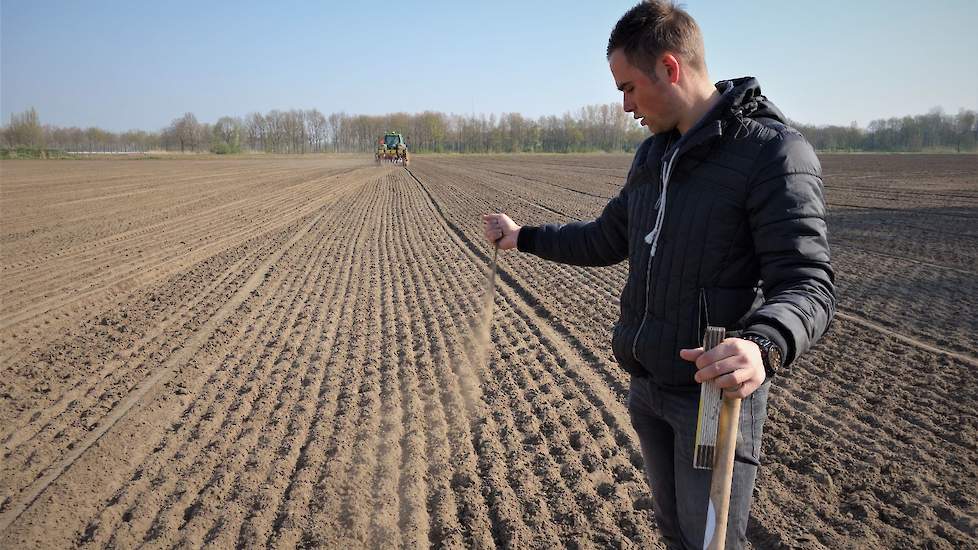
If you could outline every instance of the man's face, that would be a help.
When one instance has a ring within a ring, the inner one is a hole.
[[[632,113],[635,119],[641,119],[641,124],[647,127],[654,133],[668,132],[675,128],[678,122],[678,110],[674,107],[672,91],[663,67],[663,75],[654,80],[643,71],[629,62],[622,49],[613,50],[608,61],[617,87],[623,94],[623,107],[625,112]]]

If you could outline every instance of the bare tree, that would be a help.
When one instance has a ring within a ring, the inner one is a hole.
[[[326,118],[322,113],[315,109],[311,109],[304,112],[304,119],[306,131],[306,136],[310,151],[317,152],[324,152],[327,135],[327,127],[328,123]]]
[[[264,116],[259,113],[255,112],[247,116],[244,125],[247,136],[248,146],[252,151],[262,151],[266,150],[266,121]]]
[[[240,151],[241,132],[242,122],[238,119],[227,116],[223,116],[214,125],[211,131],[211,151],[218,153],[236,153]]]
[[[184,152],[189,148],[197,151],[199,136],[199,124],[195,116],[191,113],[187,111],[183,116],[173,120],[170,126],[173,136],[180,146],[180,151]]]
[[[44,146],[44,136],[37,111],[32,107],[19,114],[11,114],[11,118],[9,126],[5,129],[4,134],[5,139],[10,147],[18,147],[39,148]]]

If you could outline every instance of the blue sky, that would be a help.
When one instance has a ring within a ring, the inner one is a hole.
[[[583,105],[620,101],[603,56],[609,31],[633,1],[477,2],[406,1],[382,14],[378,7],[393,2],[186,2],[1,0],[0,7],[0,113],[5,124],[11,115],[34,105],[43,122],[63,126],[98,126],[115,131],[133,128],[157,130],[188,110],[202,121],[274,109],[316,108],[321,111],[374,114],[434,110],[449,113],[519,112],[533,117],[575,110]],[[710,76],[715,80],[746,75],[758,77],[764,91],[790,118],[807,123],[867,125],[872,119],[923,113],[938,105],[951,114],[962,108],[978,110],[978,1],[948,0],[935,2],[874,0],[801,2],[688,0],[685,5],[704,31]]]

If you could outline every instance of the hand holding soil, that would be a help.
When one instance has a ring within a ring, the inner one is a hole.
[[[700,383],[715,379],[718,386],[724,390],[725,394],[732,397],[745,398],[758,388],[767,378],[758,346],[750,341],[737,338],[727,338],[718,346],[705,353],[702,348],[680,350],[680,357],[688,361],[694,362],[699,370],[695,376],[696,381]]]
[[[487,240],[496,245],[499,249],[506,250],[517,247],[517,239],[521,226],[517,225],[506,214],[500,213],[493,214],[486,214],[482,216],[484,234]]]

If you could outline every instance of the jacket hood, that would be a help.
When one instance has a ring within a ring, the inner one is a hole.
[[[739,116],[752,119],[765,118],[787,125],[787,120],[778,108],[763,95],[759,84],[754,77],[742,77],[735,79],[720,81],[714,84],[720,94],[718,102],[685,134],[680,137],[676,130],[651,136],[640,147],[636,159],[644,157],[646,166],[655,167],[661,159],[677,149],[684,150],[722,134],[724,125]]]
[[[744,77],[735,79],[721,81],[714,84],[721,95],[721,112],[729,113],[734,115],[738,114],[748,118],[767,118],[775,120],[783,124],[787,124],[787,120],[779,109],[763,95],[759,84],[754,77]]]

